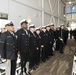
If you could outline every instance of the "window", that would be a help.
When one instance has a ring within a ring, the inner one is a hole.
[[[71,14],[71,7],[66,7],[66,14]]]
[[[75,4],[72,8],[71,6],[66,7],[66,14],[75,14],[76,12],[76,6]]]
[[[76,6],[75,4],[72,8],[72,13],[76,13]]]

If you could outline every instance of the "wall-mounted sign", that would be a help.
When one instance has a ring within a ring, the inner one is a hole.
[[[0,13],[0,19],[8,19],[8,14],[2,13]]]

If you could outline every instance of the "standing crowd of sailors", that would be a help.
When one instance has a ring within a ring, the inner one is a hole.
[[[76,43],[76,27],[75,29],[71,29],[70,32],[70,39],[74,39],[72,38],[74,37]]]
[[[34,24],[29,25],[29,26],[28,28],[28,24],[27,20],[23,20],[19,23],[21,24],[21,28],[17,30],[17,32],[14,31],[14,24],[11,22],[7,23],[5,26],[5,28],[3,28],[0,34],[0,51],[1,57],[3,62],[6,62],[6,72],[5,70],[6,75],[15,75],[16,65],[17,58],[18,54],[20,54],[21,60],[21,74],[19,75],[23,75],[23,73],[24,71],[26,75],[31,75],[31,71],[36,69],[40,63],[46,62],[46,60],[47,60],[52,56],[54,56],[54,51],[53,49],[54,45],[53,47],[54,42],[56,42],[56,46],[55,49],[54,47],[55,51],[59,51],[62,55],[64,52],[63,50],[66,44],[67,44],[68,34],[69,32],[67,28],[65,28],[65,25],[61,25],[61,26],[56,28],[56,31],[54,28],[54,24],[52,23],[53,24],[48,24],[48,25],[37,28],[36,29]],[[28,61],[29,63],[29,68],[27,71],[26,64]]]

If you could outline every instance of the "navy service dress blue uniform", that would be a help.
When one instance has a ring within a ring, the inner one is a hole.
[[[51,50],[51,56],[54,55],[53,52],[53,47],[55,36],[54,32],[55,33],[51,28],[50,31],[50,35],[51,33],[50,40],[51,44],[50,42]]]
[[[52,38],[51,31],[50,33],[50,28],[48,29],[47,28],[51,26],[49,25],[48,24],[46,28],[47,30],[46,32],[48,36],[48,40],[47,51],[47,57],[48,59],[52,52],[51,51]]]
[[[35,33],[36,35],[37,46],[36,55],[36,64],[39,65],[40,61],[41,49],[41,38],[40,33],[38,34],[37,32]],[[37,27],[36,31],[39,31],[40,31]]]
[[[47,57],[47,48],[48,40],[48,36],[46,32],[45,30],[45,32],[42,30],[41,34],[40,32],[41,40],[41,58],[42,62],[46,62],[45,61]],[[44,25],[42,29],[45,29],[46,29]],[[43,47],[42,48],[42,46],[43,46]]]
[[[60,49],[59,47],[60,53],[62,53],[63,55],[64,51],[63,52],[64,45],[65,33],[65,31],[63,27],[62,29],[62,26],[65,27],[63,26],[65,25],[61,25],[59,32],[59,39]]]
[[[55,36],[56,42],[56,49],[54,50],[58,51],[60,47],[59,42],[59,37],[60,27],[57,27],[56,30],[56,38]]]
[[[26,31],[24,29],[20,29],[19,31],[17,31],[17,33],[16,33],[18,38],[17,38],[17,47],[18,47],[18,51],[20,51],[20,56],[21,56],[21,71],[23,73],[23,68],[25,69],[25,72],[26,72],[26,67],[25,66],[28,60],[29,61],[29,35],[28,34],[26,34]],[[28,31],[27,32],[28,32]]]
[[[15,75],[15,70],[16,70],[16,59],[17,59],[17,52],[16,52],[16,35],[12,32],[13,34],[10,33],[9,31],[7,31],[1,34],[1,40],[0,41],[1,58],[6,59],[6,62],[10,61],[10,64],[9,64],[6,67],[7,70],[8,70],[8,67],[10,69],[10,72],[8,71],[10,74],[7,73],[6,75],[8,74],[8,75]],[[13,26],[13,24],[8,24],[9,26]],[[9,67],[9,65],[12,65]],[[6,71],[7,72],[7,71]]]
[[[29,62],[29,30],[28,32],[27,28],[23,28],[23,26],[21,29],[16,32],[17,36],[17,43],[18,51],[20,52],[21,60],[21,75],[23,75],[23,68],[24,70],[25,74],[27,70],[26,65],[26,63]],[[21,22],[21,26],[25,24],[26,27],[27,25],[27,21],[25,20]]]
[[[30,25],[29,27],[30,33],[29,45],[30,51],[30,69],[33,70],[31,69],[35,70],[36,68],[35,69],[36,63],[36,54],[37,46],[37,42],[35,33],[35,26],[34,25]],[[34,31],[30,30],[33,29]]]

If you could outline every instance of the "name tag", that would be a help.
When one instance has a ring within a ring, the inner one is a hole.
[[[24,35],[26,34],[21,34]]]
[[[7,36],[7,38],[10,38],[12,36]]]

